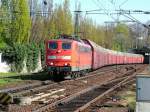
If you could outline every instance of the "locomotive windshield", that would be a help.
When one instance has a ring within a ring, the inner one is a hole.
[[[71,43],[62,43],[62,49],[66,50],[67,49],[71,49]]]
[[[55,42],[50,42],[48,46],[50,49],[57,49],[58,48],[58,44]]]

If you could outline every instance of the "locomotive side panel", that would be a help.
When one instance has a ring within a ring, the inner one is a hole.
[[[77,42],[72,42],[72,55],[71,53],[72,60],[71,71],[79,71],[79,57],[77,45]]]
[[[79,66],[80,70],[84,70],[91,69],[91,67],[92,63],[91,65],[92,59],[92,51],[90,46],[85,44],[78,43],[78,48],[79,62]]]

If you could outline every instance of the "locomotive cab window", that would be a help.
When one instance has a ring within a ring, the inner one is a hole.
[[[67,49],[71,49],[71,43],[62,43],[62,49],[66,50]]]
[[[57,49],[58,48],[58,44],[55,42],[51,42],[48,44],[48,48],[53,49]]]

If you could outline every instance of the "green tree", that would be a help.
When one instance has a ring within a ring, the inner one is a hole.
[[[0,20],[0,48],[2,48],[6,47],[7,43],[6,45],[7,41],[7,39],[9,35],[8,29],[7,25],[8,27],[10,22],[8,21],[9,19],[9,12],[8,14],[9,8],[9,4],[10,0],[6,1],[7,0],[1,0],[1,4],[0,11],[1,12],[0,15],[1,19]]]
[[[127,39],[129,35],[129,29],[127,25],[125,24],[120,23],[118,24],[117,25],[115,31],[116,29],[116,33],[123,33]]]
[[[12,9],[11,7],[12,14],[11,12],[11,25],[10,29],[11,37],[10,37],[12,41],[12,44],[18,43],[22,44],[23,43],[28,43],[29,41],[30,32],[31,24],[30,18],[29,11],[28,7],[27,2],[26,0],[12,0],[11,5]]]
[[[81,31],[79,32],[82,32],[80,35],[81,38],[84,38],[89,39],[93,41],[102,46],[104,45],[104,41],[105,35],[104,28],[102,26],[98,25],[95,24],[97,23],[94,23],[92,19],[88,18],[82,18],[80,26],[79,30],[80,28]]]
[[[67,0],[65,0],[63,6],[60,5],[56,6],[55,10],[54,11],[53,15],[50,22],[51,26],[50,27],[50,32],[58,33],[71,34],[73,33],[73,25],[71,13],[69,7],[69,1]]]
[[[113,38],[114,41],[113,44],[114,42],[113,47],[114,50],[125,51],[127,49],[127,45],[129,45],[129,29],[127,25],[120,23],[118,24],[117,25],[115,29],[116,36]]]
[[[73,28],[72,17],[69,7],[69,0],[65,0],[63,6],[64,22],[63,26],[64,24],[64,33],[68,34],[72,34],[73,32]]]
[[[0,23],[0,49],[4,47],[5,45],[3,34],[4,32],[4,27],[5,27],[3,22],[1,18]],[[0,8],[0,12],[2,12],[2,8]],[[2,13],[1,15],[0,13],[0,17],[3,17]]]

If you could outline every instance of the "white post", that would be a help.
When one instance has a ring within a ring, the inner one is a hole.
[[[1,59],[2,53],[0,53],[0,64],[2,61],[2,57]]]
[[[8,64],[6,62],[2,62],[2,53],[0,53],[0,72],[5,72],[3,73],[8,72],[9,72],[10,68]]]

